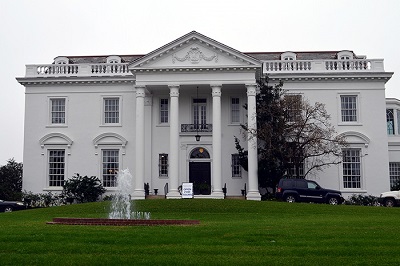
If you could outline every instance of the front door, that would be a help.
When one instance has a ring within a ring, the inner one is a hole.
[[[210,162],[190,162],[189,165],[189,182],[193,183],[193,188],[195,196],[196,195],[210,195],[211,193],[211,171]]]

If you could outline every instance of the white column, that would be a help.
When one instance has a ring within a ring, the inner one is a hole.
[[[179,85],[169,85],[170,91],[170,142],[169,165],[169,182],[167,198],[182,198],[178,190],[179,182],[179,120]]]
[[[136,135],[135,144],[136,149],[135,160],[135,186],[132,197],[134,199],[145,199],[144,182],[144,177],[145,161],[144,162],[145,155],[144,143],[145,145],[144,111],[145,86],[136,86],[136,120],[135,131]]]
[[[212,90],[213,104],[212,103],[213,108],[212,113],[213,111],[212,121],[213,125],[212,140],[213,153],[212,166],[212,191],[211,196],[215,198],[224,198],[222,187],[222,141],[221,118],[221,89],[222,85],[211,85]]]
[[[257,138],[252,134],[248,134],[248,183],[247,200],[261,200],[261,196],[259,192],[258,185],[258,165],[257,142]],[[256,104],[256,84],[246,84],[247,90],[248,112],[248,128],[250,132],[255,132],[257,129]]]

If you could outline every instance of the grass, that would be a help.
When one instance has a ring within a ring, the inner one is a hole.
[[[335,206],[315,204],[291,204],[280,202],[259,202],[235,200],[197,200],[153,200],[139,201],[135,203],[137,211],[150,211],[153,219],[198,219],[202,224],[194,226],[116,227],[108,226],[81,226],[47,225],[45,221],[51,221],[53,217],[107,217],[109,202],[72,205],[7,213],[0,213],[0,265],[398,265],[400,261],[400,208],[349,206]]]

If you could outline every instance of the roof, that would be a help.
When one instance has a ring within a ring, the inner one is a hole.
[[[337,54],[341,51],[301,51],[299,52],[294,52],[297,60],[322,60],[337,59]],[[106,63],[108,55],[99,55],[95,56],[66,56],[72,64],[98,63]],[[244,52],[243,54],[254,58],[261,61],[266,60],[280,60],[282,52]],[[146,56],[145,54],[138,54],[134,55],[119,55],[124,63],[132,62]],[[354,58],[359,58],[351,51],[354,55]]]

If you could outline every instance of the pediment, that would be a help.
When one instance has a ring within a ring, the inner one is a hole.
[[[212,39],[193,31],[162,47],[133,62],[129,67],[131,71],[150,70],[190,69],[197,69],[209,68],[213,69],[250,68],[257,68],[261,66],[261,62],[230,47],[220,43]]]

